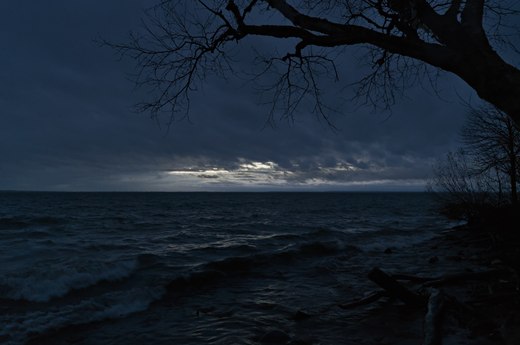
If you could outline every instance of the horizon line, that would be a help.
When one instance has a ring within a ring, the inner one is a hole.
[[[143,191],[137,190],[133,191],[129,190],[128,191],[114,190],[73,190],[69,191],[59,190],[7,190],[9,189],[1,190],[0,188],[0,193],[431,193],[431,191],[423,190],[336,190],[338,191],[330,190],[242,190],[244,191],[236,190],[229,191],[211,190],[187,191]]]

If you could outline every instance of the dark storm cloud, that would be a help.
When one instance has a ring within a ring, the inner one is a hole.
[[[450,101],[444,101],[421,90],[410,90],[394,109],[392,115],[374,113],[366,108],[355,108],[347,103],[342,114],[334,115],[332,119],[339,131],[334,131],[313,115],[302,110],[292,122],[279,121],[275,128],[265,127],[269,107],[260,105],[258,97],[238,82],[229,84],[212,78],[192,100],[191,121],[176,122],[167,132],[144,114],[132,113],[131,106],[146,96],[146,90],[136,90],[126,75],[134,70],[130,60],[117,61],[113,51],[93,42],[100,37],[118,41],[124,40],[129,30],[138,28],[142,10],[151,4],[145,0],[97,2],[87,1],[28,1],[21,0],[0,3],[1,39],[5,51],[0,56],[0,189],[105,190],[210,190],[254,188],[323,188],[336,185],[346,188],[372,182],[377,187],[418,185],[428,176],[432,161],[457,145],[457,131],[465,112],[453,90],[465,88],[453,77],[444,78],[439,90]],[[355,67],[349,63],[341,68],[342,78],[349,80]],[[328,87],[332,96],[339,92],[338,86],[331,83]],[[269,40],[256,42],[269,50]],[[241,56],[249,54],[249,46],[245,45]],[[248,70],[248,62],[243,62],[239,69]]]

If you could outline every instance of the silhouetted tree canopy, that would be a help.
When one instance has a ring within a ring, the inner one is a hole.
[[[433,177],[428,188],[437,193],[447,211],[453,216],[466,218],[476,215],[486,207],[496,208],[512,206],[516,209],[518,202],[517,188],[520,175],[518,167],[520,160],[520,130],[510,117],[501,111],[489,106],[484,106],[470,111],[461,133],[462,139],[465,145],[460,151],[448,153],[444,159],[440,160],[435,164]]]
[[[441,203],[442,209],[449,217],[467,219],[472,217],[479,212],[483,205],[488,205],[499,206],[501,202],[501,190],[493,171],[488,170],[480,174],[474,174],[472,164],[467,154],[462,149],[455,152],[449,152],[444,159],[440,159],[433,167],[433,176],[428,186],[429,191],[436,193],[437,196]]]
[[[450,72],[460,77],[484,99],[512,117],[516,123],[520,123],[520,70],[505,60],[502,54],[515,51],[514,44],[508,40],[517,29],[511,25],[518,14],[514,1],[456,0],[326,0],[322,1],[294,0],[164,0],[148,12],[145,22],[145,34],[133,34],[130,41],[124,44],[108,43],[121,52],[136,59],[139,69],[138,83],[154,89],[153,97],[142,105],[142,110],[150,110],[155,114],[162,110],[186,111],[189,106],[190,93],[198,88],[205,79],[212,75],[226,76],[236,70],[230,52],[249,36],[261,36],[288,41],[292,47],[289,51],[262,58],[264,68],[256,77],[276,71],[278,78],[264,88],[271,93],[273,105],[281,106],[285,115],[291,115],[304,99],[311,99],[316,112],[326,117],[327,104],[322,101],[324,77],[338,79],[336,65],[351,51],[343,49],[348,46],[365,46],[374,69],[358,83],[357,96],[365,102],[387,106],[394,101],[394,92],[415,84],[422,74],[430,77],[428,67]],[[497,47],[504,48],[499,55]]]
[[[520,130],[510,117],[498,110],[491,107],[485,107],[471,110],[462,132],[462,138],[467,148],[467,153],[472,157],[474,174],[481,174],[495,169],[499,174],[503,174],[507,179],[508,188],[512,204],[518,204],[517,187],[519,174],[518,167],[520,160]]]

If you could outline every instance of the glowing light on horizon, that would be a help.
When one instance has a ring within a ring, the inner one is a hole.
[[[258,187],[281,187],[294,188],[332,187],[336,186],[341,188],[376,187],[390,187],[400,185],[410,187],[419,187],[425,185],[425,180],[411,179],[397,180],[386,178],[374,178],[374,173],[385,172],[388,168],[371,166],[367,168],[361,168],[345,161],[339,162],[332,166],[316,166],[310,170],[302,170],[297,163],[291,164],[290,168],[285,168],[272,161],[249,161],[240,157],[237,163],[231,167],[205,166],[193,166],[166,171],[164,176],[169,176],[172,184],[191,185],[212,188],[217,188],[229,186]],[[363,180],[362,176],[365,171],[372,174],[372,178]]]

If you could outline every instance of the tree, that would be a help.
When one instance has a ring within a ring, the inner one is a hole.
[[[443,205],[443,209],[451,216],[455,217],[470,218],[478,216],[486,209],[490,210],[502,208],[508,209],[511,204],[513,210],[517,212],[518,203],[517,188],[519,179],[520,147],[520,130],[510,117],[501,111],[489,106],[473,108],[469,113],[461,134],[465,147],[459,151],[448,153],[444,160],[438,161],[434,167],[433,177],[429,185],[429,190],[436,192]]]
[[[494,171],[490,170],[483,171],[475,175],[470,156],[462,149],[455,152],[449,152],[444,159],[438,160],[433,168],[433,176],[428,185],[428,190],[435,193],[442,206],[442,211],[451,218],[471,219],[479,214],[485,206],[500,207],[503,203],[501,183],[501,176]]]
[[[514,49],[514,42],[506,41],[513,31],[508,20],[519,13],[511,1],[475,0],[338,0],[311,1],[307,0],[198,0],[192,1],[163,0],[148,13],[144,35],[133,34],[129,42],[123,44],[107,43],[122,53],[135,58],[139,67],[138,84],[150,86],[156,91],[150,100],[142,104],[142,109],[155,113],[167,109],[172,113],[189,108],[190,94],[211,74],[227,74],[235,69],[230,54],[237,42],[241,42],[252,36],[264,36],[279,40],[289,40],[294,47],[287,54],[263,59],[266,69],[258,75],[285,66],[276,82],[271,87],[273,104],[282,103],[286,114],[292,114],[304,98],[309,97],[314,101],[314,110],[326,117],[326,105],[321,101],[322,93],[321,81],[324,73],[333,78],[338,77],[335,65],[347,46],[366,46],[373,65],[373,71],[360,81],[358,95],[368,102],[387,104],[393,102],[393,91],[402,89],[404,80],[410,77],[412,85],[419,74],[430,66],[434,69],[450,72],[460,77],[484,99],[509,115],[516,123],[520,123],[520,70],[506,61],[495,49],[498,43],[505,43],[502,47]]]
[[[473,174],[482,174],[494,170],[506,176],[508,180],[511,204],[518,205],[517,187],[519,174],[520,154],[520,130],[510,117],[503,112],[492,107],[482,107],[471,111],[467,121],[462,131],[462,138],[468,149],[468,153],[473,159]]]

